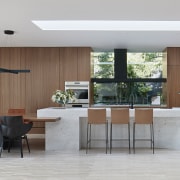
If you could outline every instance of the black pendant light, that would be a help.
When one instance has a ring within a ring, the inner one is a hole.
[[[22,70],[13,70],[4,68],[0,68],[0,73],[11,73],[15,74],[22,73],[28,73],[31,71],[29,70],[24,69]],[[4,34],[9,35],[14,35],[14,31],[12,30],[4,30]]]
[[[11,73],[15,74],[22,73],[28,73],[31,71],[29,70],[25,70],[27,69],[21,70],[14,70],[2,68],[0,68],[0,73]]]

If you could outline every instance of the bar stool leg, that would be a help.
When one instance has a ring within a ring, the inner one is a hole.
[[[129,146],[129,155],[131,153],[130,140],[130,124],[128,122],[128,134]]]
[[[151,125],[151,132],[152,142],[151,142],[153,150],[153,155],[154,153],[154,131],[153,122]]]
[[[112,145],[112,122],[110,125],[110,153],[111,155]]]
[[[107,155],[108,142],[108,123],[107,121],[105,127],[106,125],[106,133],[105,131],[106,135],[106,153]]]
[[[133,123],[133,150],[135,154],[135,123]]]
[[[3,147],[2,149],[2,145],[0,148],[0,156],[1,158],[2,151]]]
[[[87,133],[86,146],[86,155],[88,150],[89,136],[88,138],[89,132],[88,133],[89,129],[89,124],[87,124]]]
[[[150,130],[151,142],[150,140],[151,146],[152,151],[153,149],[153,155],[154,153],[154,135],[153,124],[150,124]]]
[[[89,134],[90,132],[89,137],[89,149],[91,149],[91,124],[89,124],[90,128]]]

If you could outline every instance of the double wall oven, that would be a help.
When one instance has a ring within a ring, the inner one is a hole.
[[[66,81],[65,84],[65,90],[70,89],[74,91],[75,93],[76,98],[75,102],[67,104],[68,107],[89,107],[90,100],[89,85],[89,81]]]

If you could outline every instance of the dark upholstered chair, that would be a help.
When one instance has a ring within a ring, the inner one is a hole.
[[[0,127],[0,158],[1,156],[1,155],[3,147],[3,138],[1,124]]]
[[[27,133],[29,132],[32,127],[33,123],[29,123],[27,124],[23,123],[23,117],[21,116],[1,116],[0,118],[2,130],[3,137],[7,139],[8,141],[8,152],[10,152],[10,148],[13,141],[18,141],[21,153],[21,157],[23,157],[23,153],[22,140],[23,139],[25,138],[29,151],[30,152],[28,140],[26,134]]]
[[[25,108],[11,108],[9,109],[8,110],[8,115],[10,115],[13,116],[11,115],[16,116],[23,116],[27,113],[26,112]],[[22,136],[22,140],[23,139],[27,140],[25,141],[28,142],[26,133],[25,135]],[[27,142],[28,148],[30,154],[30,149],[28,143]],[[23,122],[27,124],[27,123],[31,123],[23,120]]]

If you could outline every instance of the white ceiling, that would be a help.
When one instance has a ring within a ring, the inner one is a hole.
[[[126,48],[130,51],[160,51],[167,47],[180,47],[180,31],[157,31],[159,32],[151,31],[135,31],[137,32],[129,31],[42,31],[30,21],[33,20],[128,20],[132,21],[135,20],[139,21],[143,20],[152,21],[180,21],[180,0],[148,0],[150,1],[142,0],[0,0],[0,46],[3,47],[13,46],[22,47],[65,47],[69,46],[74,47],[91,47],[95,50],[112,50],[115,48]],[[4,30],[7,29],[14,30],[15,34],[11,36],[4,35]]]

